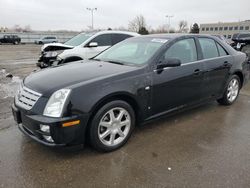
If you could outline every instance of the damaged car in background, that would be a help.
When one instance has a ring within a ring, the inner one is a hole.
[[[241,51],[245,53],[250,57],[250,32],[246,32],[248,33],[237,33],[233,35],[232,39],[233,43],[232,44],[232,48],[233,46],[236,50]]]
[[[65,146],[82,144],[87,140],[97,150],[106,152],[118,149],[126,143],[131,135],[135,126],[143,122],[149,121],[161,116],[193,107],[209,101],[217,100],[221,105],[231,105],[237,100],[240,90],[249,78],[249,72],[246,54],[237,51],[216,37],[201,35],[178,35],[150,35],[130,38],[115,45],[90,60],[84,60],[39,71],[28,76],[22,81],[12,106],[13,114],[20,130],[26,135],[40,143],[49,146]]]
[[[132,37],[140,35],[132,32],[118,31],[99,31],[101,32],[81,33],[74,37],[63,44],[59,43],[49,44],[42,46],[41,51],[41,55],[38,61],[37,66],[41,68],[45,68],[52,65],[56,65],[70,62],[79,60],[88,59],[93,57],[110,47],[126,39]]]

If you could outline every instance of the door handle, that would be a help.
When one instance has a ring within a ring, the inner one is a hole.
[[[229,67],[229,65],[228,61],[225,61],[223,65],[225,67]]]
[[[193,74],[196,76],[201,74],[199,73],[203,72],[199,69],[196,69]]]

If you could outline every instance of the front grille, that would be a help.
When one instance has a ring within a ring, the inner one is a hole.
[[[19,90],[17,96],[16,94],[15,101],[16,105],[26,110],[30,110],[41,96],[41,94],[30,89],[24,86],[21,86]]]

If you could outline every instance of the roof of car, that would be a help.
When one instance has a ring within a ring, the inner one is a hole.
[[[206,34],[194,34],[178,33],[174,33],[170,34],[155,34],[145,35],[141,35],[141,37],[160,38],[168,39],[172,39],[184,36],[200,36],[209,37],[213,37],[212,35]]]
[[[126,31],[112,30],[106,30],[104,31],[98,31],[84,32],[82,33],[88,33],[101,34],[116,33],[121,34],[125,34],[135,36],[140,36],[140,34],[133,32]]]

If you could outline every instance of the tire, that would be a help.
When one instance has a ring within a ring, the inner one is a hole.
[[[90,143],[94,149],[103,152],[110,152],[115,150],[123,146],[127,142],[131,135],[133,131],[135,124],[135,114],[133,108],[129,104],[124,101],[117,100],[108,103],[101,107],[94,116],[90,125],[89,130],[89,135]]]
[[[229,79],[228,81],[222,98],[217,100],[218,103],[222,105],[232,105],[237,99],[238,98],[241,86],[241,82],[239,77],[236,75],[232,75]]]

